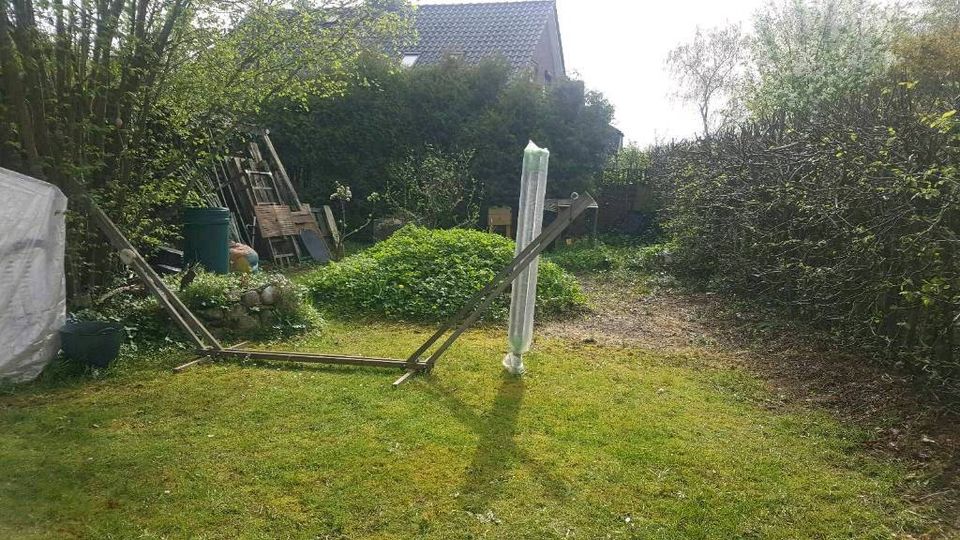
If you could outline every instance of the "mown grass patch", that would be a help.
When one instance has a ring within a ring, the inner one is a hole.
[[[767,390],[757,379],[696,354],[670,354],[542,340],[527,360],[529,375],[521,379],[503,377],[499,363],[504,347],[502,330],[487,328],[468,333],[432,373],[394,391],[389,384],[398,373],[383,370],[246,364],[208,364],[175,376],[166,370],[188,356],[185,352],[120,360],[118,375],[77,384],[62,379],[18,388],[0,398],[0,537],[21,538],[419,538],[877,538],[925,528],[924,509],[910,506],[898,494],[907,472],[857,451],[866,434],[814,411],[771,411],[762,406]],[[367,325],[331,321],[325,329],[279,346],[318,351],[405,357],[432,329],[402,324]]]

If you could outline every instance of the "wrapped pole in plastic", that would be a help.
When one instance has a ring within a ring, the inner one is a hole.
[[[515,256],[517,255],[541,233],[544,208],[544,201],[548,172],[549,150],[540,148],[531,141],[524,152],[517,224]],[[509,351],[502,362],[507,371],[515,375],[523,374],[524,370],[522,355],[529,351],[532,343],[539,256],[515,278],[512,286],[508,328],[508,339]]]

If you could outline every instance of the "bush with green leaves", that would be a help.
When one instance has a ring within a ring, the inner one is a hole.
[[[550,260],[566,270],[574,272],[600,272],[609,271],[656,272],[662,270],[672,248],[671,244],[636,245],[629,240],[613,237],[603,240],[578,240],[547,254]]]
[[[371,194],[369,200],[382,202],[387,214],[400,218],[405,222],[432,228],[472,227],[478,223],[482,188],[470,170],[474,151],[447,153],[427,144],[420,152],[412,152],[390,170],[383,193]]]
[[[419,192],[428,179],[417,173],[424,168],[437,168],[446,176],[447,164],[428,159],[432,153],[455,159],[457,170],[453,176],[477,179],[481,205],[515,205],[519,195],[519,176],[523,150],[530,139],[551,150],[548,197],[567,197],[572,192],[590,191],[609,156],[617,150],[612,128],[613,106],[599,93],[586,90],[581,81],[558,80],[545,88],[524,77],[513,76],[510,65],[498,58],[473,66],[454,58],[435,66],[400,69],[397,64],[366,57],[353,80],[340,95],[311,98],[306,104],[281,98],[262,114],[288,170],[302,171],[300,195],[306,201],[325,200],[334,189],[336,180],[352,186],[355,204],[350,226],[360,225],[368,214],[383,215],[381,207],[367,198],[373,193],[385,194],[387,182],[400,183],[403,190],[412,185]],[[417,224],[430,226],[429,220]],[[463,208],[454,215],[464,215]]]
[[[929,97],[896,80],[836,101],[830,110],[790,125],[779,119],[760,120],[704,140],[677,144],[655,151],[653,168],[663,185],[671,187],[665,228],[674,240],[673,265],[678,277],[776,303],[797,317],[832,330],[851,344],[868,346],[960,395],[960,240],[960,125],[956,103]]]
[[[276,300],[271,307],[276,319],[273,323],[243,337],[272,338],[296,334],[319,326],[322,320],[308,298],[306,288],[290,280],[282,274],[263,272],[251,274],[218,274],[199,272],[193,281],[177,294],[187,307],[202,318],[204,312],[216,308],[226,308],[238,303],[245,292],[272,286],[276,289]],[[127,294],[114,296],[94,309],[85,309],[74,314],[77,318],[91,320],[113,320],[123,323],[131,342],[146,342],[160,340],[175,340],[170,331],[175,325],[153,296]],[[180,275],[165,278],[171,290],[177,291],[180,285]]]
[[[591,272],[617,270],[624,267],[626,258],[623,248],[618,248],[599,241],[581,240],[563,246],[547,255],[550,260],[566,270],[574,272]]]
[[[369,315],[398,320],[437,321],[453,315],[476,292],[492,279],[514,256],[515,244],[502,236],[466,229],[433,230],[415,226],[406,226],[387,239],[364,251],[322,268],[303,278],[313,295],[317,306],[336,310],[338,314]],[[574,311],[583,306],[585,299],[575,278],[553,263],[544,260],[540,262],[537,296],[537,315],[550,317]],[[507,312],[510,296],[505,293],[494,304],[486,319],[503,319]]]

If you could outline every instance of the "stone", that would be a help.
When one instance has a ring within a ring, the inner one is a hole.
[[[260,299],[264,305],[273,305],[277,301],[279,294],[278,288],[273,285],[269,285],[264,288],[260,294]]]
[[[245,316],[247,316],[247,311],[245,307],[241,304],[234,304],[227,310],[226,314],[226,318],[231,321],[236,321]]]
[[[263,327],[270,327],[277,323],[277,317],[274,311],[270,309],[264,309],[260,314],[260,322]]]
[[[261,304],[261,295],[255,290],[251,290],[244,293],[241,297],[241,301],[244,306],[248,307],[252,307],[257,306]]]
[[[373,222],[373,236],[375,240],[380,241],[387,238],[405,225],[404,221],[398,218],[393,217],[389,218],[379,218]]]
[[[212,321],[220,321],[224,319],[224,312],[222,308],[216,307],[204,310],[200,312],[200,317],[205,320]]]
[[[243,316],[238,318],[234,323],[235,328],[240,331],[248,331],[256,329],[260,327],[260,321],[256,318],[252,316],[248,315]]]

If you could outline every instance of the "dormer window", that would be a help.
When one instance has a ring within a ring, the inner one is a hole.
[[[418,60],[420,55],[415,53],[409,53],[403,55],[401,62],[403,66],[407,67],[411,67],[416,64],[417,60]]]

